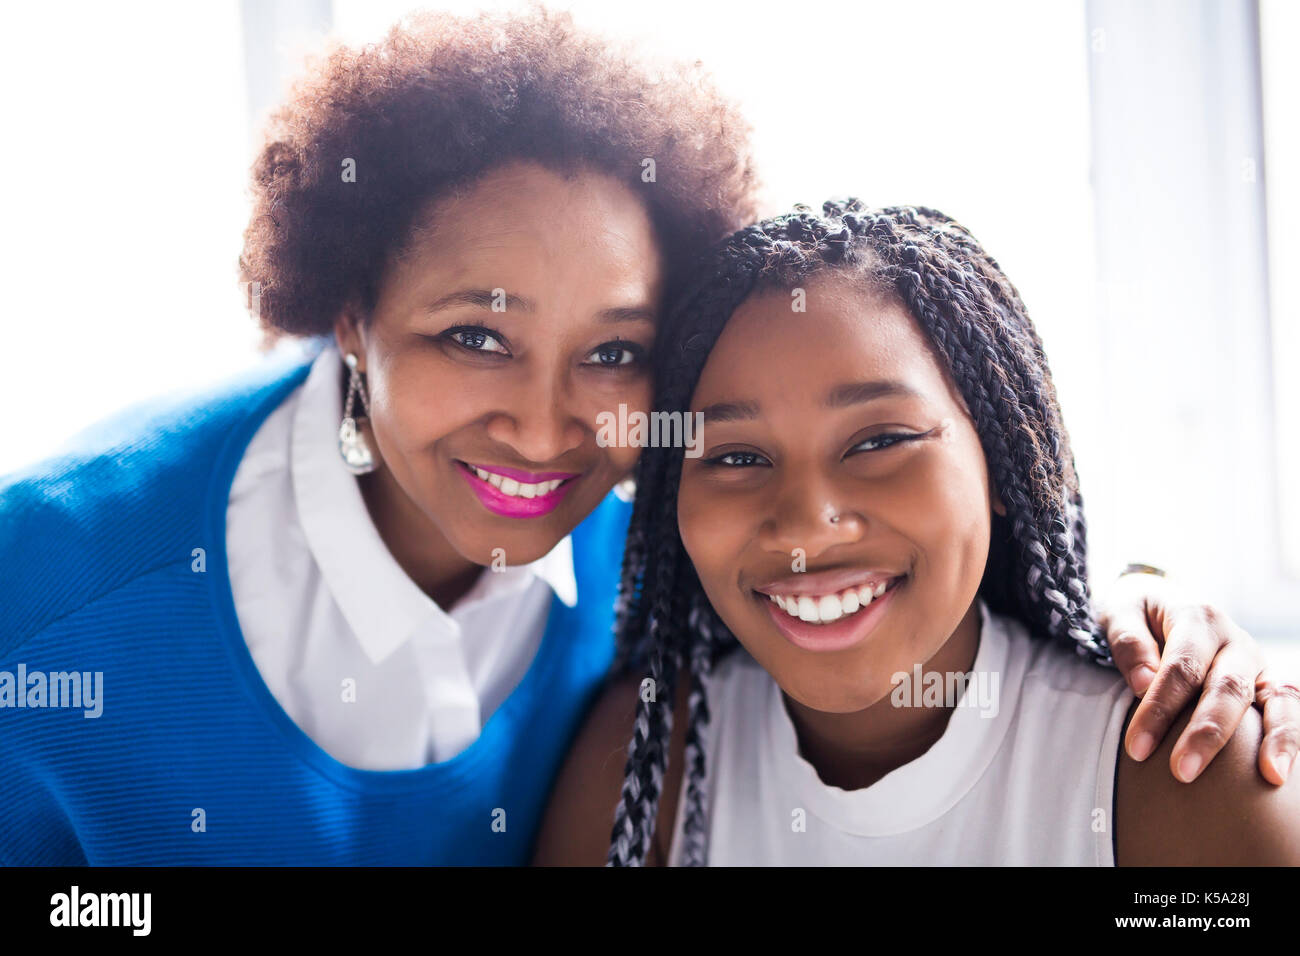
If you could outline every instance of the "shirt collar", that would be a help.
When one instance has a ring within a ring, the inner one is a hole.
[[[574,567],[571,536],[566,536],[547,554],[528,566],[535,574],[549,585],[560,600],[567,606],[571,608],[576,606],[578,599],[577,586]]]
[[[451,616],[417,586],[392,556],[371,520],[355,478],[346,469],[338,451],[337,436],[342,414],[343,364],[336,348],[329,346],[319,353],[302,387],[293,421],[290,452],[294,495],[300,522],[309,548],[334,599],[369,659],[378,664],[405,643],[418,628],[433,625],[454,640],[459,630]],[[454,606],[455,610],[523,590],[535,577],[544,580],[564,603],[572,608],[578,600],[570,537],[566,536],[556,547],[533,563],[481,574],[472,589]]]

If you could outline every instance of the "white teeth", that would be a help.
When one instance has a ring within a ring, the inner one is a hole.
[[[563,483],[563,479],[555,479],[532,484],[522,482],[487,471],[483,469],[471,466],[475,474],[481,479],[488,482],[504,494],[511,496],[529,499],[548,494],[557,488]]]
[[[819,617],[822,622],[830,622],[839,619],[842,615],[842,608],[840,598],[833,594],[822,597],[818,603],[818,609]]]
[[[886,590],[889,582],[882,581],[874,585],[863,585],[857,588],[850,588],[838,593],[818,596],[804,595],[769,595],[770,600],[789,615],[811,623],[829,623],[852,614],[868,606]]]

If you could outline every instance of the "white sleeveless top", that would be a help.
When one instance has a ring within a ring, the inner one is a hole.
[[[798,751],[796,732],[774,679],[741,647],[720,661],[706,684],[711,718],[706,734],[708,865],[1114,865],[1112,838],[1114,781],[1121,736],[1132,695],[1120,674],[1082,658],[1070,647],[1031,637],[1021,622],[991,613],[980,601],[981,636],[969,686],[952,713],[943,736],[920,757],[892,771],[867,788],[848,791],[825,784]],[[679,865],[686,781],[684,774],[669,856],[671,865]],[[977,692],[980,682],[998,692],[991,696]]]

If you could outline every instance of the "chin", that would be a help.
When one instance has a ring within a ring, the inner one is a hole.
[[[465,547],[457,547],[458,551],[477,564],[487,567],[500,563],[493,551],[500,549],[506,566],[525,565],[542,558],[562,540],[563,534],[535,528],[527,530],[506,528],[503,532],[476,531],[470,540],[465,541]]]
[[[887,694],[888,690],[877,693],[868,684],[869,679],[864,677],[863,681],[854,687],[828,687],[823,684],[811,687],[792,686],[788,688],[782,684],[785,693],[809,709],[824,713],[835,714],[857,713],[871,707]]]

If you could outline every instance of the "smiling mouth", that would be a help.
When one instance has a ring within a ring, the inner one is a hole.
[[[872,575],[846,586],[839,581],[803,582],[788,579],[752,592],[754,601],[761,607],[784,638],[802,650],[819,653],[845,651],[869,639],[892,606],[897,592],[904,587],[908,579],[908,574],[886,576]],[[809,588],[806,592],[798,592],[799,587]],[[829,591],[828,585],[838,589]]]
[[[546,496],[579,476],[571,473],[553,473],[531,474],[512,470],[507,473],[491,470],[466,462],[457,460],[458,464],[462,465],[482,481],[486,482],[506,496],[524,499],[532,499]]]
[[[907,575],[899,575],[891,579],[865,583],[859,586],[844,588],[836,591],[776,594],[754,591],[758,595],[767,599],[788,616],[810,624],[830,624],[858,614],[903,582]]]
[[[581,474],[563,472],[533,473],[497,466],[491,468],[455,459],[454,464],[483,506],[495,515],[512,518],[535,518],[548,514],[557,508]]]

